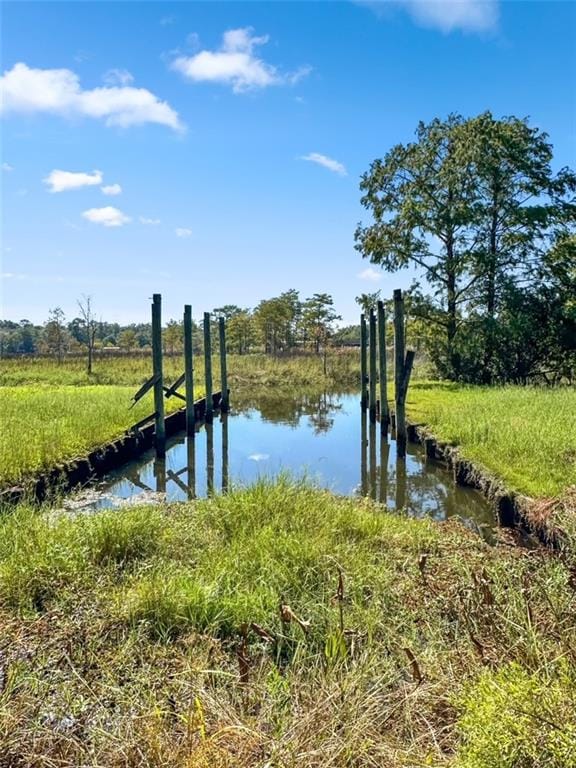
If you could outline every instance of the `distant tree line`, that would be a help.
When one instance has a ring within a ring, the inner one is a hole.
[[[226,318],[228,350],[238,354],[264,352],[274,355],[304,348],[321,354],[337,337],[336,322],[341,319],[335,310],[332,296],[326,293],[316,293],[302,301],[297,290],[289,290],[275,297],[263,300],[253,309],[230,304],[214,308],[211,313],[213,325],[213,346],[218,347],[217,323],[220,317]],[[68,322],[60,307],[51,309],[44,325],[34,325],[29,320],[14,321],[0,321],[0,352],[3,356],[44,354],[51,356],[60,362],[69,354],[86,354],[90,372],[93,354],[100,350],[114,350],[132,352],[149,349],[151,342],[151,323],[122,325],[97,319],[91,297],[83,297],[78,303],[79,315]],[[171,354],[181,353],[183,346],[183,325],[181,320],[170,319],[163,328],[163,341],[165,352]],[[193,321],[193,343],[196,354],[203,349],[202,321]]]
[[[411,266],[420,275],[409,294],[411,324],[425,344],[441,377],[476,383],[526,382],[540,376],[551,382],[576,379],[576,175],[568,168],[552,171],[553,153],[547,135],[524,120],[512,117],[496,120],[489,111],[469,120],[457,115],[418,126],[414,143],[396,145],[381,159],[376,159],[361,179],[362,203],[373,219],[368,225],[358,225],[355,245],[362,255],[391,273]]]

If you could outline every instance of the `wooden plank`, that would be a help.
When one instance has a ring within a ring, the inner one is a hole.
[[[172,395],[176,394],[176,390],[180,388],[185,380],[185,373],[184,373],[169,387],[164,386],[165,396],[167,398],[171,397]]]
[[[146,417],[130,427],[128,431],[131,433],[139,431],[142,427],[155,420],[156,416],[157,416],[156,411],[147,417]]]
[[[186,402],[186,397],[178,392],[173,390],[172,395],[172,396],[183,401],[184,402]],[[167,399],[170,395],[167,393],[169,392],[169,388],[164,386],[163,388],[165,395]]]
[[[133,402],[130,408],[131,408],[155,385],[156,381],[156,376],[154,375],[147,380],[133,396]]]

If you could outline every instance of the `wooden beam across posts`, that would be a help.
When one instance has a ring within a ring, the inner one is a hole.
[[[404,458],[406,454],[406,434],[405,411],[405,401],[401,397],[404,374],[405,341],[404,334],[404,301],[401,289],[396,289],[393,294],[394,300],[394,357],[395,365],[394,369],[395,387],[396,444],[398,458]]]
[[[195,431],[194,383],[193,364],[192,312],[191,305],[185,305],[184,310],[184,351],[186,402],[186,429],[188,437],[195,437]]]
[[[380,407],[381,433],[387,435],[390,419],[389,412],[387,388],[387,370],[386,347],[386,336],[385,315],[384,306],[382,301],[378,301],[377,308],[378,321],[379,353],[379,371],[380,393]]]
[[[209,423],[213,417],[212,378],[212,368],[211,359],[212,355],[211,344],[211,326],[210,313],[205,312],[203,318],[204,346],[205,374],[205,397],[206,401],[205,420]]]
[[[362,409],[366,409],[368,404],[367,399],[366,387],[367,377],[367,332],[365,315],[361,313],[360,322],[361,357],[361,405]]]
[[[375,423],[376,419],[376,408],[377,376],[376,370],[377,350],[376,321],[375,313],[371,308],[369,316],[369,406],[369,411],[370,421]]]
[[[229,408],[229,400],[227,378],[227,359],[226,342],[225,319],[224,317],[219,317],[219,339],[220,357],[221,379],[221,411],[224,413],[228,412]]]
[[[166,448],[166,439],[164,409],[163,372],[162,351],[162,332],[161,309],[161,294],[153,294],[152,315],[152,347],[154,387],[155,429],[155,444],[156,452],[158,457],[164,457]]]
[[[177,390],[181,387],[185,380],[185,374],[183,374],[169,387],[164,387],[165,397],[168,398],[176,394],[178,395]]]

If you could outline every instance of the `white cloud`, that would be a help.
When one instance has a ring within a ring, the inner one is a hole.
[[[222,43],[219,49],[215,51],[203,50],[190,57],[180,56],[173,61],[171,67],[193,81],[200,82],[215,82],[231,85],[234,92],[239,93],[250,90],[275,85],[294,84],[311,72],[309,67],[302,67],[292,73],[282,73],[274,66],[266,62],[255,54],[255,48],[266,44],[269,40],[268,36],[254,36],[252,27],[228,30],[224,33]]]
[[[0,273],[0,279],[9,279],[24,280],[28,278],[28,274],[23,273],[2,272],[4,273]]]
[[[362,271],[357,275],[360,279],[372,282],[379,282],[382,278],[382,272],[371,266]]]
[[[10,171],[14,170],[13,166],[6,162],[3,162],[2,165],[2,170],[6,172],[10,172]]]
[[[145,225],[158,225],[161,223],[160,219],[149,218],[141,216],[139,218],[140,223],[144,224]]]
[[[83,116],[104,120],[106,125],[125,127],[150,123],[158,123],[179,131],[183,128],[176,111],[145,88],[111,86],[83,90],[77,75],[69,69],[34,69],[21,62],[16,64],[0,78],[0,110],[5,113],[50,113],[66,117]]]
[[[341,163],[325,155],[314,152],[300,158],[303,160],[309,161],[319,165],[333,172],[343,176],[348,175],[345,166]]]
[[[163,26],[168,26],[174,24],[177,18],[173,15],[168,15],[170,16],[165,16],[160,19],[160,25]]]
[[[108,196],[116,196],[122,193],[122,188],[120,184],[116,183],[115,184],[102,186],[101,189],[102,193]]]
[[[103,177],[101,171],[96,170],[91,173],[79,172],[72,172],[55,169],[42,181],[50,188],[50,192],[54,193],[81,188],[87,186],[101,185]]]
[[[103,77],[105,83],[112,86],[117,85],[124,86],[128,85],[134,81],[133,75],[127,69],[118,69],[114,68],[107,71]]]
[[[399,6],[405,9],[417,23],[427,27],[437,28],[447,33],[457,29],[475,32],[485,32],[493,29],[497,26],[499,17],[499,0],[360,0],[361,4],[366,4],[378,12],[390,6]]]
[[[82,216],[90,222],[100,224],[106,227],[119,227],[131,221],[131,219],[118,209],[111,206],[100,208],[93,208],[83,212]]]
[[[175,231],[176,236],[180,238],[186,238],[191,236],[192,234],[192,230],[188,228],[176,228]]]

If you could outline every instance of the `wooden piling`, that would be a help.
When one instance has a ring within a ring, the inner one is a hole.
[[[221,379],[221,411],[224,413],[228,412],[229,408],[229,399],[227,379],[227,357],[226,342],[225,321],[224,317],[219,317],[219,339],[220,357]]]
[[[405,458],[406,454],[406,433],[405,404],[401,396],[404,373],[404,359],[405,349],[404,326],[404,308],[402,292],[400,289],[396,289],[393,294],[394,298],[394,356],[395,366],[394,370],[395,382],[395,402],[397,458]]]
[[[377,312],[379,347],[379,371],[380,393],[380,412],[381,434],[387,435],[390,419],[387,390],[387,369],[386,346],[386,338],[385,315],[384,306],[382,301],[378,301],[377,306]]]
[[[212,421],[207,421],[205,426],[206,432],[207,467],[207,496],[210,497],[214,495],[214,446],[213,433],[214,427]]]
[[[194,384],[193,365],[193,348],[192,325],[192,310],[191,305],[185,305],[184,310],[184,350],[186,401],[186,429],[188,437],[195,437],[195,432]]]
[[[377,380],[376,367],[377,351],[376,320],[374,311],[370,309],[369,320],[369,409],[370,421],[375,423],[376,419],[376,402]]]
[[[229,417],[227,413],[223,413],[221,418],[222,424],[222,493],[224,494],[228,492],[229,484],[228,443],[228,419]]]
[[[210,313],[205,312],[203,320],[204,342],[205,379],[205,387],[206,391],[205,395],[206,401],[205,419],[208,423],[213,419],[213,412],[212,368],[211,359],[212,354],[211,345],[211,336]]]
[[[152,308],[152,354],[153,360],[154,394],[155,420],[155,446],[158,457],[165,457],[166,443],[166,437],[164,411],[162,347],[161,304],[161,294],[154,294]]]
[[[361,359],[361,405],[362,409],[366,409],[368,404],[366,389],[367,377],[367,332],[365,315],[362,313],[360,320]]]

